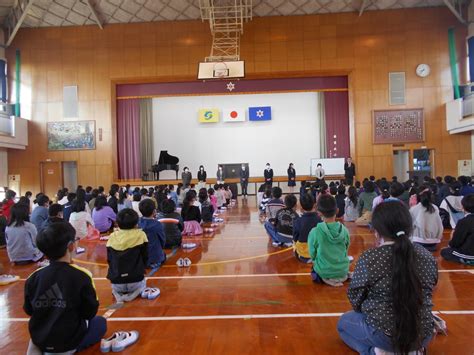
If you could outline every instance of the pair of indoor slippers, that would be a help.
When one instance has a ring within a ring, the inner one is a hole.
[[[190,259],[186,257],[187,258],[179,258],[176,263],[177,266],[180,267],[187,267],[191,266],[192,263]]]
[[[196,243],[184,243],[180,246],[184,249],[192,249],[198,246],[197,245]]]
[[[106,353],[111,351],[114,352],[120,352],[129,346],[137,342],[139,338],[139,331],[119,331],[113,333],[113,335],[108,338],[101,340],[100,349],[102,353]]]
[[[158,288],[150,288],[148,287],[144,289],[141,294],[141,298],[152,300],[156,299],[160,294],[160,289]]]

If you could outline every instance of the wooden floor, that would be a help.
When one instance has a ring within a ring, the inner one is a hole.
[[[161,288],[161,296],[153,301],[138,299],[113,312],[108,309],[114,303],[109,281],[104,278],[107,272],[105,242],[82,242],[87,252],[77,257],[76,262],[93,272],[101,306],[99,314],[108,313],[108,335],[117,330],[140,330],[140,341],[126,350],[125,354],[318,354],[350,354],[351,352],[338,337],[336,325],[340,313],[351,310],[346,295],[347,286],[339,288],[313,284],[309,276],[310,266],[299,263],[294,257],[290,249],[278,249],[272,247],[258,218],[255,199],[251,198],[247,204],[239,200],[239,204],[225,214],[225,223],[213,237],[195,238],[201,246],[191,251],[179,250],[162,268],[148,278],[148,285]],[[442,261],[438,253],[434,253],[440,268],[439,282],[434,298],[434,310],[440,312],[448,324],[449,336],[437,336],[429,347],[428,354],[474,354],[474,269]],[[22,276],[22,282],[0,288],[0,354],[25,354],[28,340],[27,318],[22,309],[24,280],[33,270],[32,266],[9,267],[5,250],[0,250],[0,258],[9,272]],[[352,223],[347,223],[351,236],[350,254],[357,258],[362,251],[373,246],[375,239],[368,229],[357,227]],[[194,264],[188,269],[178,269],[175,264],[177,258],[188,256]],[[100,350],[96,346],[83,353],[96,354]],[[450,235],[446,231],[442,246],[447,244]]]

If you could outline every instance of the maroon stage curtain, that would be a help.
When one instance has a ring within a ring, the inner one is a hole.
[[[350,155],[349,115],[348,92],[346,91],[342,91],[340,92],[325,92],[324,97],[326,124],[326,135],[327,139],[326,143],[327,149],[327,158],[336,158],[349,157]]]
[[[139,99],[125,99],[123,100],[117,100],[117,138],[118,156],[119,178],[122,179],[142,179],[141,170],[140,139],[140,116]]]

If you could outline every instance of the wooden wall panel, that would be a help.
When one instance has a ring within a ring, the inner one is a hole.
[[[415,149],[423,145],[435,149],[436,174],[456,174],[457,159],[470,159],[470,134],[449,135],[445,128],[444,103],[453,98],[449,65],[447,31],[449,27],[456,27],[458,56],[461,61],[461,78],[465,73],[465,30],[445,7],[433,8],[366,12],[360,18],[356,12],[307,16],[255,18],[245,26],[241,47],[241,56],[246,62],[247,77],[261,77],[326,74],[350,73],[351,107],[355,136],[351,148],[361,178],[372,174],[390,177],[392,173],[392,145],[372,146],[372,110],[377,109],[424,107],[426,119],[426,142],[422,144],[408,144],[394,149]],[[14,49],[19,48],[22,54],[22,102],[25,108],[23,112],[31,111],[30,144],[26,151],[9,150],[9,173],[22,175],[22,190],[29,189],[36,192],[39,188],[39,161],[73,159],[78,161],[79,182],[84,185],[109,185],[113,180],[116,155],[113,120],[114,110],[113,81],[148,81],[172,76],[195,79],[198,64],[210,51],[211,37],[208,25],[199,21],[178,21],[135,24],[106,25],[103,31],[95,26],[31,29],[21,29],[7,53],[9,64],[10,91],[14,80]],[[47,152],[46,122],[62,120],[62,85],[78,85],[79,99],[79,119],[96,119],[96,130],[102,129],[102,141],[97,140],[97,149],[93,151],[69,152]],[[388,71],[406,71],[407,105],[392,107],[388,104]],[[415,67],[422,62],[430,63],[433,73],[423,80],[415,75]]]

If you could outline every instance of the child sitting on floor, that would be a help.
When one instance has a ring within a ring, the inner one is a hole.
[[[263,186],[267,186],[263,193],[259,206],[259,214],[261,217],[265,216],[266,208],[268,203],[271,199],[271,188],[266,185],[261,185]]]
[[[427,187],[418,195],[419,202],[409,210],[413,221],[413,231],[411,237],[411,241],[421,245],[430,251],[436,251],[437,246],[441,241],[443,233],[443,227],[441,217],[440,218],[438,207],[433,204],[433,200],[432,193],[429,187]]]
[[[204,228],[204,232],[212,233],[214,231],[212,227],[214,209],[209,200],[207,190],[204,188],[200,188],[198,196],[201,207],[201,210],[202,224]]]
[[[166,261],[166,255],[163,250],[166,242],[166,238],[161,223],[155,219],[156,217],[156,211],[154,202],[150,199],[145,199],[140,202],[139,207],[143,217],[140,218],[138,226],[145,232],[148,240],[148,256],[147,267],[154,269],[158,267]]]
[[[119,230],[111,234],[107,244],[107,258],[109,267],[107,277],[111,281],[112,287],[112,292],[118,303],[131,301],[141,294],[142,298],[154,299],[159,296],[160,292],[159,288],[146,288],[145,268],[148,258],[148,240],[146,234],[141,230],[136,227],[139,221],[138,214],[132,209],[127,208],[120,211],[117,216],[117,222]]]
[[[211,206],[213,207],[214,214],[217,214],[217,198],[215,195],[215,190],[212,188],[210,188],[207,190]]]
[[[307,263],[312,263],[308,248],[308,236],[310,232],[317,224],[322,222],[322,220],[314,210],[315,201],[312,195],[307,193],[300,196],[300,204],[304,212],[301,217],[295,220],[293,226],[293,239],[295,243],[295,255],[300,262]]]
[[[172,200],[176,204],[174,205],[178,205],[178,195],[176,191],[174,189],[174,185],[172,184],[171,183],[168,187],[169,192],[168,193],[168,198]],[[158,207],[161,208],[161,206]]]
[[[231,206],[232,198],[232,192],[229,187],[229,185],[225,184],[224,185],[224,195],[226,203],[226,206]]]
[[[433,291],[438,280],[437,263],[431,254],[421,246],[412,244],[409,240],[412,228],[412,220],[407,208],[400,202],[387,201],[378,205],[373,212],[372,225],[375,231],[378,247],[366,250],[359,258],[347,294],[353,310],[344,314],[339,320],[337,328],[342,340],[350,347],[360,354],[421,354],[426,353],[424,349],[434,336],[434,321],[432,311],[433,304],[432,299]]]
[[[280,209],[285,208],[285,205],[281,198],[282,194],[282,192],[281,188],[277,187],[273,187],[271,192],[272,198],[267,204],[265,209],[266,219],[266,220],[270,222],[274,221],[275,218],[277,213]]]
[[[28,215],[29,207],[19,203],[12,205],[10,212],[10,220],[5,232],[6,238],[8,256],[11,262],[18,264],[25,264],[39,261],[43,257],[43,253],[38,249],[36,243],[37,231],[34,225],[28,221]]]
[[[28,350],[28,354],[38,351],[52,353],[80,351],[100,341],[107,329],[106,319],[100,316],[96,316],[99,304],[91,273],[87,270],[73,264],[72,259],[75,252],[76,231],[68,222],[58,222],[50,225],[39,234],[37,240],[38,246],[51,262],[49,266],[40,269],[30,275],[25,284],[24,311],[31,317],[29,321],[29,330],[31,338]]]
[[[446,260],[474,266],[474,194],[470,194],[462,198],[461,203],[466,214],[465,217],[458,221],[455,228],[448,247],[441,250],[441,256]]]
[[[188,191],[185,198],[183,203],[183,207],[181,211],[181,216],[184,222],[184,229],[182,233],[184,235],[199,235],[203,233],[200,223],[201,223],[201,213],[198,207],[194,205],[196,200],[194,191]]]
[[[345,200],[344,217],[343,216],[344,221],[348,222],[348,221],[352,222],[357,220],[359,216],[358,211],[358,206],[357,208],[358,202],[357,189],[353,186],[349,186]]]
[[[132,197],[132,208],[141,218],[141,213],[139,210],[139,204],[141,200],[141,195],[138,193],[134,193]]]
[[[60,204],[56,203],[49,205],[48,212],[48,217],[43,223],[41,230],[38,230],[38,234],[43,229],[47,228],[50,224],[60,222],[64,222],[63,215],[63,206]]]
[[[180,246],[182,241],[182,232],[184,228],[183,220],[179,213],[176,212],[176,206],[172,199],[167,200],[163,201],[161,206],[162,212],[158,214],[158,221],[162,224],[166,240],[165,244],[165,248],[171,248]]]
[[[219,184],[215,184],[214,187],[216,199],[217,206],[217,210],[220,211],[223,206],[225,202],[225,199],[224,199],[220,190],[221,189]]]
[[[345,205],[346,191],[346,187],[342,184],[337,187],[337,193],[335,197],[338,210],[337,216],[335,217],[340,218],[344,217],[345,211]]]
[[[313,267],[311,274],[313,281],[319,283],[323,282],[331,286],[342,286],[343,282],[347,280],[349,271],[349,259],[347,253],[350,242],[349,234],[347,228],[339,222],[335,221],[337,210],[336,201],[331,195],[320,195],[317,204],[317,208],[324,221],[311,230],[308,239],[308,245],[311,258],[313,261]]]
[[[79,200],[73,200],[71,207],[71,211],[69,222],[74,228],[76,231],[76,237],[82,239],[87,237],[87,239],[98,239],[100,236],[100,232],[94,228],[94,223],[90,214],[85,211],[85,205]]]
[[[224,186],[223,184],[219,184],[216,191],[218,206],[218,208],[221,210],[226,210],[227,206],[226,195],[225,191]]]
[[[285,197],[285,207],[279,210],[276,215],[275,221],[272,223],[265,223],[265,228],[268,234],[272,240],[272,246],[275,247],[283,246],[288,247],[293,247],[293,225],[295,221],[299,218],[299,215],[295,212],[295,208],[297,203],[297,198],[292,194],[290,194]]]

